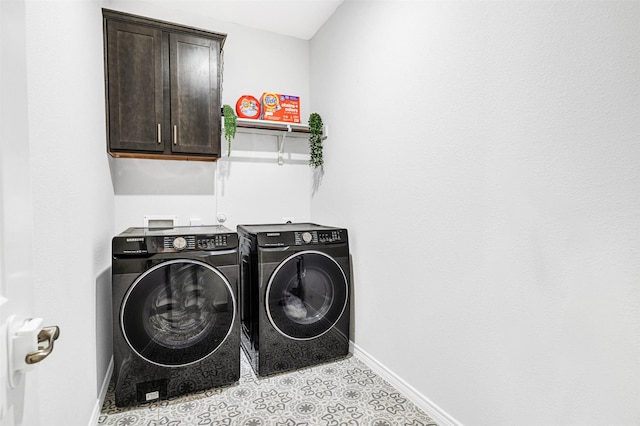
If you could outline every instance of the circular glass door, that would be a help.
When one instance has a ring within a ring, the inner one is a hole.
[[[271,276],[266,289],[266,302],[267,314],[272,324],[279,332],[287,337],[300,340],[308,340],[321,336],[334,326],[341,316],[345,309],[349,292],[347,279],[341,267],[333,258],[321,252],[313,251],[302,251],[287,258],[277,267]]]
[[[217,350],[232,330],[236,311],[236,303],[233,291],[228,281],[218,270],[207,264],[196,260],[181,259],[159,263],[137,278],[128,291],[123,301],[120,314],[120,323],[126,341],[137,354],[148,361],[159,365],[173,367],[186,365],[199,361]]]

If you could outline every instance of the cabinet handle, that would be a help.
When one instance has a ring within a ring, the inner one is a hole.
[[[173,141],[174,145],[177,145],[177,125],[174,125],[173,128]]]
[[[161,132],[161,125],[159,122],[157,125],[157,143],[160,144],[162,143]]]

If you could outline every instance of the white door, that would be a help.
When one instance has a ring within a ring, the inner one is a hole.
[[[16,364],[11,352],[19,353],[22,345],[38,349],[38,334],[42,334],[40,319],[28,320],[34,317],[34,293],[32,260],[33,252],[33,220],[30,175],[30,159],[28,137],[27,91],[26,80],[25,7],[23,0],[0,0],[0,7],[0,426],[29,426],[41,424],[37,400],[37,364],[22,366],[26,356],[19,356]],[[23,337],[19,339],[14,338],[18,329]]]

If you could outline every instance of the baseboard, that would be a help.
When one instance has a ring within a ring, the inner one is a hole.
[[[452,416],[419,392],[405,381],[390,370],[353,342],[350,342],[350,349],[351,353],[370,367],[373,371],[384,379],[397,389],[417,406],[428,414],[440,426],[464,426]]]
[[[113,356],[110,361],[97,399],[93,409],[92,415],[89,422],[89,426],[96,426],[98,422],[102,406],[103,406],[110,381],[112,374],[114,366]]]

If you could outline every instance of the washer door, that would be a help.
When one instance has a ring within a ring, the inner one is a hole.
[[[125,296],[120,310],[120,324],[126,341],[137,354],[148,361],[161,366],[178,367],[194,363],[206,357],[218,349],[230,333],[235,320],[236,302],[232,288],[227,279],[215,268],[203,262],[187,259],[180,259],[161,263],[149,269],[134,282]]]
[[[300,340],[308,340],[321,336],[333,327],[342,315],[345,309],[349,292],[348,282],[345,273],[337,262],[331,257],[321,252],[313,251],[301,251],[285,259],[275,270],[271,276],[267,286],[265,299],[268,317],[274,327],[283,335],[290,338]]]

